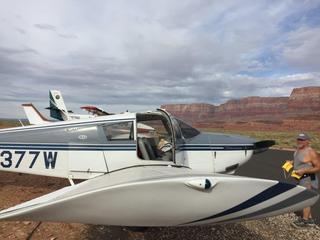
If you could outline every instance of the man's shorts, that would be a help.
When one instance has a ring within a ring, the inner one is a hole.
[[[300,179],[298,185],[303,186],[307,188],[309,188],[309,186],[311,186],[313,190],[318,190],[319,184],[318,178],[316,174],[313,174],[313,176],[310,176]]]

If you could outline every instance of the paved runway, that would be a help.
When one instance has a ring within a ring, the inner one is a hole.
[[[237,170],[236,175],[248,176],[252,177],[269,179],[283,181],[281,182],[286,182],[295,183],[295,181],[291,179],[293,178],[285,179],[282,168],[281,167],[285,160],[293,159],[293,152],[289,151],[275,150],[268,150],[268,151],[255,155],[248,162],[242,166]],[[312,212],[313,216],[318,224],[320,224],[320,199],[312,208]]]

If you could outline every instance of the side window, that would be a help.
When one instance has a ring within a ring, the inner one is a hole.
[[[131,121],[129,122],[123,122],[113,123],[107,124],[103,126],[104,132],[108,141],[128,140],[132,140],[134,139],[133,134],[133,122]]]

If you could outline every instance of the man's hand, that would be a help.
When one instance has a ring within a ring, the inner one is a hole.
[[[284,171],[289,172],[290,172],[290,171],[293,167],[293,165],[291,161],[287,160],[282,166],[282,169],[284,169]]]
[[[296,170],[295,173],[300,176],[302,176],[306,173],[305,170],[306,169],[298,169],[300,170]]]

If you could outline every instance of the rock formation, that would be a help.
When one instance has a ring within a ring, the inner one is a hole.
[[[288,112],[293,113],[299,114],[301,112],[304,114],[313,114],[316,112],[320,113],[320,87],[306,87],[302,88],[294,88],[289,98],[288,105]]]
[[[268,118],[271,116],[276,117],[274,116],[279,116],[286,110],[289,98],[285,97],[247,97],[237,100],[231,100],[217,107],[215,117],[218,118],[228,120],[243,119]]]
[[[215,110],[216,108],[215,106],[211,104],[201,103],[196,103],[194,104],[174,104],[162,105],[161,108],[163,108],[174,115],[182,119],[188,120],[190,122],[196,122],[200,121],[204,119],[210,119],[214,117]]]
[[[186,120],[196,126],[205,127],[231,128],[232,129],[237,127],[242,129],[246,128],[266,130],[270,130],[274,129],[285,130],[297,129],[320,130],[320,87],[305,87],[294,89],[289,97],[247,97],[228,101],[218,106],[205,103],[183,104],[176,104],[162,105],[161,107],[178,117]]]

